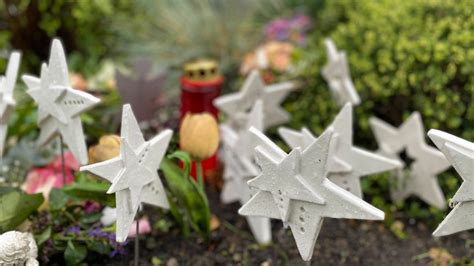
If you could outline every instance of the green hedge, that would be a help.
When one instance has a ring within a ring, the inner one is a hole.
[[[331,122],[339,109],[331,98],[327,84],[321,77],[320,72],[326,60],[323,39],[327,36],[333,38],[338,48],[347,51],[353,81],[362,99],[362,104],[355,108],[355,143],[365,148],[376,149],[376,143],[368,124],[369,117],[374,115],[392,124],[398,126],[412,111],[419,110],[422,114],[426,130],[433,128],[440,129],[472,141],[474,137],[473,75],[474,71],[474,18],[471,13],[473,4],[470,0],[454,1],[435,0],[417,1],[391,0],[378,1],[366,0],[342,0],[340,1],[327,1],[325,6],[316,19],[315,30],[308,48],[300,51],[295,55],[297,77],[305,82],[305,88],[287,101],[286,106],[293,116],[290,126],[298,128],[304,125],[309,127],[318,134]],[[373,177],[364,179],[365,192],[371,200],[379,206],[386,202],[387,182],[386,177]],[[427,217],[434,214],[441,218],[443,213],[430,209],[416,201],[409,201],[405,206],[398,206],[414,216]],[[460,181],[451,171],[439,177],[445,192],[449,198],[456,190]]]

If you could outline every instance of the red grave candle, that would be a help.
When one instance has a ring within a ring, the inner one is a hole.
[[[185,64],[183,68],[183,74],[180,80],[181,90],[181,97],[180,118],[182,119],[186,113],[199,113],[206,112],[211,113],[218,121],[218,110],[213,104],[213,100],[220,95],[223,78],[219,73],[217,62],[210,60],[198,60]],[[203,168],[204,176],[212,174],[217,170],[218,164],[217,154],[208,159],[201,162]],[[195,177],[196,175],[196,170],[194,161],[191,170],[191,175]]]

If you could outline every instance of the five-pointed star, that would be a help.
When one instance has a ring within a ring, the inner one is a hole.
[[[146,203],[168,209],[169,205],[164,189],[158,174],[158,169],[162,159],[165,154],[172,135],[172,131],[168,129],[164,131],[149,141],[145,141],[139,127],[130,105],[124,105],[122,117],[121,140],[121,151],[120,156],[107,161],[82,167],[80,170],[88,172],[101,177],[112,183],[108,193],[116,192],[117,218],[117,242],[123,242],[126,240],[130,227],[138,210],[140,203]]]
[[[398,129],[381,120],[374,117],[370,118],[369,123],[379,145],[379,153],[392,159],[398,160],[404,167],[393,172],[396,178],[396,185],[391,187],[391,198],[396,201],[401,201],[412,195],[416,195],[427,203],[440,209],[446,209],[445,204],[446,200],[437,180],[437,175],[449,168],[449,163],[441,152],[427,144],[425,138],[425,133],[421,116],[418,112],[414,112]],[[407,155],[414,160],[409,170],[398,154],[406,150]]]
[[[223,148],[225,168],[223,173],[224,183],[223,189],[221,195],[221,199],[223,203],[229,203],[238,201],[243,205],[253,194],[247,182],[250,178],[258,174],[258,168],[254,162],[254,154],[253,150],[255,146],[253,139],[253,135],[247,130],[252,127],[262,130],[263,126],[263,104],[261,100],[257,100],[250,113],[246,129],[237,132],[227,125],[221,125],[221,133],[223,144]],[[271,242],[271,228],[270,219],[266,217],[247,216],[247,221],[252,232],[257,242],[262,244]]]
[[[352,105],[348,102],[336,117],[331,125],[325,130],[334,130],[333,139],[331,142],[329,153],[329,166],[328,171],[330,180],[338,185],[351,192],[358,197],[362,197],[362,191],[359,177],[395,169],[402,166],[398,161],[389,159],[383,156],[353,146],[352,111]],[[304,149],[317,139],[307,128],[302,128],[301,133],[285,128],[280,128],[279,133],[288,145],[292,148],[300,147]]]
[[[331,39],[326,39],[325,44],[327,52],[328,63],[324,66],[321,73],[324,78],[328,83],[333,96],[338,104],[342,106],[348,102],[354,105],[360,104],[360,98],[353,84],[352,80],[350,76],[349,67],[347,60],[346,55],[344,51],[338,52],[334,43]]]
[[[247,183],[259,191],[238,211],[242,215],[250,215],[267,217],[283,220],[291,229],[301,256],[306,261],[311,259],[315,245],[324,217],[339,218],[368,219],[383,220],[384,213],[356,196],[333,183],[326,178],[327,172],[327,160],[332,131],[328,130],[303,151],[299,148],[293,149],[288,155],[262,133],[254,128],[249,130],[260,140],[256,150],[257,161],[262,170],[261,174]]]
[[[462,178],[463,182],[461,186],[454,196],[452,201],[455,205],[454,208],[433,233],[434,236],[443,236],[474,228],[474,143],[465,140],[444,132],[432,129],[427,133],[431,139],[435,144],[443,153],[451,164]]]
[[[252,108],[255,103],[259,99],[263,101],[263,110],[265,119],[264,124],[264,129],[289,121],[289,115],[280,105],[284,99],[295,87],[294,83],[290,82],[285,82],[272,85],[266,86],[260,76],[258,71],[254,70],[248,76],[241,90],[242,91],[218,97],[214,101],[215,106],[228,116],[228,121],[232,128],[239,130],[245,127],[248,116],[249,109]]]
[[[13,91],[15,87],[20,61],[20,53],[14,51],[10,56],[5,76],[0,76],[0,158],[3,154],[4,146],[6,138],[8,122],[11,114],[16,104],[16,103],[13,97]]]
[[[71,88],[69,81],[68,70],[64,51],[61,42],[55,39],[52,44],[51,53],[48,65],[42,64],[40,79],[26,75],[23,76],[23,81],[27,84],[28,88],[27,92],[34,100],[38,105],[38,124],[41,129],[40,135],[37,141],[38,145],[44,145],[51,141],[58,134],[62,137],[67,145],[78,161],[82,164],[86,164],[88,160],[87,150],[82,125],[80,118],[80,114],[90,109],[94,106],[99,103],[99,99],[87,93]]]

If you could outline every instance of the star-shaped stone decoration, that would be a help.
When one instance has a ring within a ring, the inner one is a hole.
[[[287,122],[290,116],[280,105],[287,95],[295,88],[295,84],[292,82],[287,82],[279,83],[267,86],[262,79],[258,71],[254,70],[249,75],[245,81],[241,91],[234,93],[221,96],[214,100],[214,105],[228,117],[228,123],[233,129],[240,130],[246,126],[249,112],[257,100],[263,100],[263,111],[265,119],[264,124],[264,129]]]
[[[357,196],[362,198],[362,190],[360,182],[361,176],[369,175],[399,168],[402,166],[399,162],[354,146],[353,143],[353,123],[352,106],[350,103],[346,103],[333,122],[326,130],[330,130],[334,131],[330,147],[328,163],[329,178],[331,181]],[[292,148],[300,147],[304,149],[317,139],[307,128],[302,128],[301,133],[285,128],[279,128],[279,133],[288,145]]]
[[[48,66],[43,62],[40,78],[27,75],[23,75],[23,81],[27,84],[28,88],[27,92],[34,100],[38,105],[38,124],[40,128],[40,135],[37,141],[37,145],[45,145],[55,138],[59,134],[76,158],[82,164],[86,164],[88,160],[87,150],[82,125],[80,118],[80,114],[90,109],[99,103],[99,99],[85,92],[73,89],[70,85],[66,60],[64,51],[61,42],[55,38],[52,44],[51,53]]]
[[[348,102],[354,105],[360,104],[360,98],[355,88],[350,75],[349,66],[347,60],[346,55],[344,51],[337,51],[336,47],[333,41],[329,38],[325,40],[325,44],[327,52],[328,63],[324,66],[321,73],[324,78],[328,83],[333,96],[333,97],[340,106],[342,106]]]
[[[16,104],[16,101],[14,100],[13,93],[16,83],[17,77],[20,61],[21,54],[17,52],[13,52],[10,56],[8,63],[6,72],[5,76],[0,76],[0,158],[3,154],[3,153],[7,132],[8,122]]]
[[[164,188],[158,174],[158,169],[162,159],[165,154],[172,135],[172,131],[167,129],[162,132],[149,141],[145,141],[131,108],[128,104],[123,106],[120,155],[118,157],[99,163],[81,167],[80,170],[85,171],[103,178],[112,183],[108,193],[116,193],[117,218],[116,233],[117,242],[125,242],[131,225],[141,203],[146,203],[163,208],[168,209],[169,205]]]
[[[432,129],[427,134],[435,144],[441,151],[461,177],[463,179],[463,183],[452,199],[454,208],[433,233],[434,236],[443,236],[474,228],[474,143],[465,140],[444,132]]]
[[[255,143],[253,134],[247,130],[252,127],[262,130],[263,126],[263,104],[261,100],[257,100],[249,115],[249,118],[246,129],[237,132],[225,124],[221,126],[221,133],[223,144],[223,156],[225,167],[223,175],[224,181],[224,185],[221,194],[221,199],[223,203],[230,203],[238,201],[243,204],[249,200],[253,193],[247,183],[250,178],[258,174],[259,170],[257,165],[255,165],[254,154]],[[266,217],[246,216],[250,228],[257,242],[263,244],[271,242],[271,228],[270,219]]]
[[[441,209],[445,209],[445,198],[437,179],[437,175],[449,168],[449,163],[441,152],[427,144],[425,138],[425,133],[421,116],[418,112],[414,112],[398,129],[385,122],[375,117],[370,118],[369,123],[371,127],[379,146],[378,153],[389,158],[399,161],[404,167],[392,172],[396,179],[391,187],[391,196],[394,201],[402,201],[411,195],[415,195],[430,205]],[[413,161],[410,167],[406,166],[399,156],[404,151]]]
[[[332,134],[332,130],[328,130],[304,150],[295,147],[288,155],[257,129],[251,128],[250,130],[258,140],[258,144],[255,150],[258,163],[262,169],[260,174],[247,183],[258,191],[238,212],[242,215],[248,215],[268,217],[281,220],[290,227],[303,260],[307,261],[311,259],[315,245],[324,217],[339,218],[383,220],[384,216],[383,212],[354,195],[333,183],[327,177],[327,161]]]

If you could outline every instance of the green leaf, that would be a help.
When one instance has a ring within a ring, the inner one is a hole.
[[[99,221],[102,216],[102,213],[96,213],[94,214],[86,214],[80,218],[80,223],[85,224],[91,224]]]
[[[189,222],[193,229],[197,232],[201,234],[204,238],[208,238],[210,231],[209,227],[210,217],[210,211],[205,193],[200,190],[198,185],[188,176],[184,176],[180,168],[168,159],[163,159],[161,166],[162,171],[167,182],[172,195],[177,198],[177,207],[183,211],[180,212],[172,209],[172,213],[176,218],[176,215],[184,215],[183,219],[176,219],[179,221]]]
[[[71,241],[68,241],[66,251],[65,249],[64,256],[67,265],[76,265],[83,261],[86,258],[87,254],[87,248],[84,246],[79,244],[75,244]]]
[[[75,198],[85,200],[92,200],[97,202],[111,207],[115,207],[115,198],[113,194],[107,194],[107,190],[109,189],[110,185],[104,182],[93,182],[87,181],[89,182],[77,182],[67,186],[63,187],[63,191],[68,195]]]
[[[49,239],[50,239],[51,235],[51,226],[49,226],[40,234],[35,236],[35,239],[38,246],[39,246]]]
[[[51,210],[59,210],[65,207],[67,203],[70,200],[70,196],[69,196],[63,191],[59,189],[53,188],[50,193],[49,197],[50,197],[49,201],[49,205]]]
[[[189,176],[192,162],[191,157],[189,154],[189,153],[179,150],[175,151],[175,152],[168,156],[169,159],[177,159],[182,161],[184,165],[184,176]]]
[[[0,191],[0,233],[13,229],[27,219],[30,214],[38,209],[39,206],[43,203],[44,199],[42,194],[36,194],[30,195],[23,192],[19,190],[15,189],[2,188]]]

